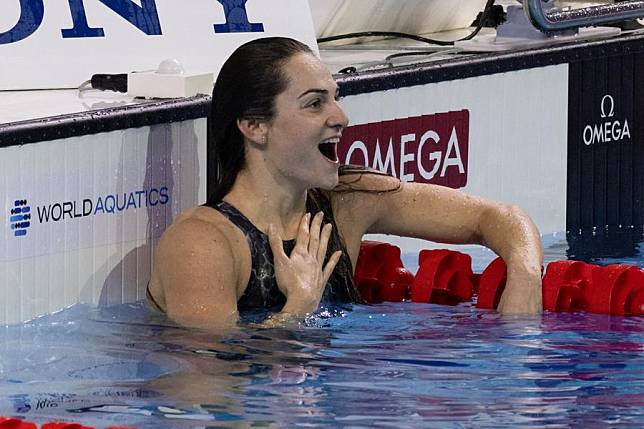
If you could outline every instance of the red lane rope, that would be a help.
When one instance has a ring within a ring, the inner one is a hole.
[[[409,299],[413,302],[420,302],[452,305],[470,301],[477,294],[477,308],[496,309],[506,284],[507,268],[502,258],[497,258],[479,275],[472,273],[470,256],[456,251],[448,250],[422,250],[419,255],[419,269],[415,276],[403,267],[399,248],[391,244],[371,241],[363,241],[355,273],[356,286],[367,303],[380,303],[384,301],[398,302]],[[544,277],[542,290],[544,310],[555,312],[586,312],[617,315],[644,315],[644,271],[638,267],[622,264],[600,266],[577,261],[564,260],[549,263]]]

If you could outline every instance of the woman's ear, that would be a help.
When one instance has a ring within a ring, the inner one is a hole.
[[[239,129],[246,139],[256,144],[261,145],[266,144],[267,138],[267,127],[265,122],[254,119],[237,119],[237,125]]]

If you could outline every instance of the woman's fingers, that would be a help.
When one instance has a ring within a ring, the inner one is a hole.
[[[332,229],[332,224],[326,224],[323,228],[320,237],[319,246],[317,250],[317,254],[316,256],[319,263],[322,265],[326,256],[327,248],[331,233]]]
[[[282,240],[280,236],[277,232],[275,227],[271,224],[268,229],[268,233],[269,243],[273,253],[274,257],[274,263],[282,265],[288,257],[285,252],[283,246]]]
[[[304,215],[300,224],[295,249],[301,254],[307,253],[318,261],[321,267],[323,266],[332,230],[332,224],[327,224],[323,225],[323,221],[324,217],[323,212],[319,212],[311,219],[310,212]],[[338,262],[337,261],[332,265],[334,266]]]
[[[298,233],[296,239],[296,243],[294,251],[302,253],[306,253],[308,250],[310,234],[309,226],[311,217],[310,213],[306,213],[302,218],[299,226]]]
[[[329,259],[326,266],[324,267],[323,274],[323,279],[324,279],[323,283],[325,286],[330,277],[342,254],[342,251],[337,251],[333,253],[333,254]]]
[[[309,244],[308,248],[310,255],[311,253],[314,257],[317,255],[318,249],[320,242],[320,231],[323,218],[323,212],[318,212],[313,219],[311,223],[309,237]]]
[[[324,265],[325,258],[332,229],[331,224],[323,225],[324,215],[320,212],[312,218],[308,213],[302,217],[296,239],[296,244],[292,253],[287,256],[284,251],[282,240],[274,226],[270,224],[268,232],[270,245],[273,250],[275,263],[275,274],[279,288],[288,299],[283,311],[299,314],[313,311],[317,308],[328,281],[340,258],[342,251],[336,251]]]

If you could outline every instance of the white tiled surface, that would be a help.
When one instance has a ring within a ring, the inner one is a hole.
[[[81,93],[77,90],[39,90],[37,91],[0,91],[0,124],[16,122],[41,118],[84,112],[94,110],[142,103],[143,101],[136,100],[124,94],[107,91],[90,90]]]
[[[369,40],[359,44],[336,46],[329,44],[322,44],[320,48],[320,55],[322,60],[332,73],[336,73],[346,67],[353,66],[361,70],[378,68],[439,60],[446,58],[458,51],[451,46],[439,46],[409,39],[388,39],[386,40]],[[424,37],[436,40],[449,41],[458,40],[469,35],[473,31],[472,27],[431,34],[423,34]],[[393,54],[409,52],[411,51],[417,52],[422,51],[427,51],[428,56],[412,56],[391,60],[390,65],[385,61],[388,56]],[[478,34],[494,34],[494,30],[484,29]]]

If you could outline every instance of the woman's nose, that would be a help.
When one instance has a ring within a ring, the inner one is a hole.
[[[348,126],[349,120],[347,115],[342,108],[336,100],[333,105],[333,109],[329,116],[327,122],[330,127],[335,128],[343,129]]]

